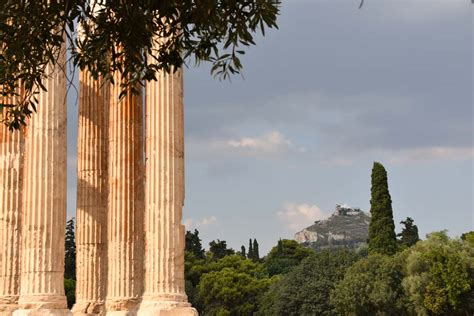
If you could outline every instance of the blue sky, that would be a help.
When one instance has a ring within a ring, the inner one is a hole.
[[[336,203],[343,203],[369,211],[370,173],[373,161],[381,161],[387,168],[396,224],[408,216],[414,218],[422,236],[429,232],[446,228],[453,237],[473,228],[473,65],[473,7],[468,0],[412,0],[408,1],[366,0],[362,10],[357,9],[359,2],[351,0],[289,0],[283,2],[278,31],[270,31],[265,38],[258,37],[258,46],[250,49],[244,59],[244,75],[224,82],[211,78],[208,66],[185,69],[186,167],[186,200],[183,215],[185,225],[199,230],[205,245],[212,239],[226,240],[230,246],[238,249],[256,237],[264,254],[281,238],[292,238],[295,232],[330,214]],[[75,177],[77,109],[75,92],[71,91],[69,98],[69,139],[68,215],[73,216],[75,209]]]

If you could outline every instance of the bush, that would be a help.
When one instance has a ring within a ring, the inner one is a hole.
[[[65,294],[67,299],[67,303],[69,310],[75,303],[75,295],[76,281],[72,279],[64,279],[64,284]]]
[[[336,250],[325,250],[321,252],[313,254],[305,259],[290,272],[286,275],[281,277],[280,281],[274,283],[263,297],[260,304],[259,315],[336,315],[334,311],[334,307],[329,300],[329,294],[336,282],[342,279],[347,268],[351,266],[359,257],[354,251],[343,249]]]

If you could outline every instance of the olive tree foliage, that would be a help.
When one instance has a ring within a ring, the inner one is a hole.
[[[255,44],[254,36],[258,31],[265,35],[265,28],[275,28],[279,7],[278,0],[136,0],[132,1],[114,0],[6,0],[0,2],[0,97],[19,96],[19,101],[14,104],[1,103],[0,107],[8,107],[7,115],[2,118],[11,129],[18,129],[35,110],[38,103],[36,96],[40,90],[45,90],[44,81],[48,77],[47,65],[65,67],[57,60],[65,46],[70,50],[72,64],[82,69],[87,68],[94,78],[102,77],[113,82],[113,75],[117,70],[121,75],[121,97],[130,92],[134,93],[147,81],[155,79],[158,71],[172,72],[184,64],[206,62],[212,63],[212,73],[223,79],[240,72],[242,68],[240,57],[245,53],[244,49]],[[77,37],[78,25],[82,33]]]
[[[402,284],[418,315],[471,315],[474,311],[474,245],[466,241],[451,239],[443,232],[436,232],[428,235],[427,240],[419,242],[411,248],[407,249],[403,255],[406,257],[405,274]]]
[[[361,259],[349,268],[343,278],[334,288],[331,292],[330,300],[335,309],[337,315],[384,315],[389,316],[410,315],[407,305],[407,299],[404,293],[402,285],[403,273],[403,262],[401,259],[379,254],[371,254],[369,257]]]

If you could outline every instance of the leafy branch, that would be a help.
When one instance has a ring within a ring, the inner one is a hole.
[[[119,71],[121,78],[121,97],[130,92],[135,94],[146,81],[156,80],[158,71],[172,72],[190,62],[198,65],[202,62],[212,63],[211,73],[221,79],[228,79],[232,75],[240,73],[243,67],[240,59],[247,47],[255,45],[254,35],[259,32],[265,36],[266,29],[277,28],[276,22],[279,11],[279,0],[105,0],[8,0],[0,3],[0,96],[2,100],[14,98],[19,101],[13,104],[0,101],[0,107],[8,107],[3,120],[11,129],[17,129],[26,124],[26,119],[36,111],[38,92],[46,90],[44,83],[49,74],[47,69],[52,69],[60,63],[65,69],[61,56],[66,46],[70,53],[73,66],[82,69],[88,69],[94,78],[101,77],[112,82],[115,73]]]

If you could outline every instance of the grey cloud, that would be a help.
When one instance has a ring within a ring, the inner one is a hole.
[[[314,149],[339,150],[346,148],[361,150],[385,149],[390,150],[441,147],[472,147],[472,119],[471,74],[472,56],[470,23],[471,17],[459,1],[450,6],[442,3],[423,3],[383,1],[380,5],[370,0],[362,11],[355,10],[353,2],[300,1],[284,4],[280,23],[281,29],[259,40],[260,47],[251,49],[244,63],[250,66],[245,71],[246,80],[235,79],[232,83],[198,79],[206,69],[188,71],[189,82],[186,99],[188,143],[194,140],[210,141],[216,138],[230,139],[251,133],[257,135],[273,130],[282,131],[293,140],[305,139]]]

